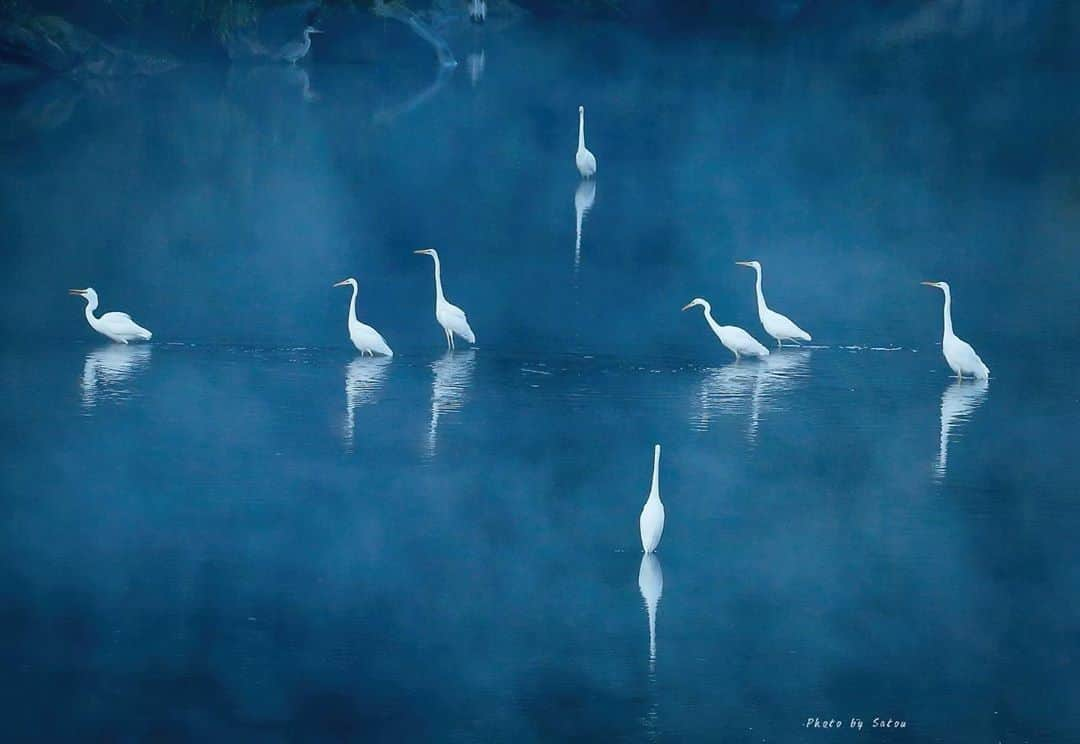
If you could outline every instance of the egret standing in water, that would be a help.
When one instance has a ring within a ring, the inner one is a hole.
[[[153,337],[150,331],[138,325],[126,312],[111,312],[103,314],[100,318],[94,316],[93,312],[98,308],[99,300],[96,291],[92,288],[69,290],[69,294],[83,297],[86,301],[85,313],[87,321],[93,329],[117,343],[126,344],[134,340],[149,340]]]
[[[591,178],[596,174],[597,168],[597,162],[596,158],[592,152],[586,148],[585,144],[584,125],[584,107],[579,105],[579,127],[578,148],[576,154],[576,164],[580,174],[584,178]]]
[[[962,379],[966,373],[977,379],[989,379],[989,370],[971,346],[954,334],[951,316],[951,294],[949,284],[943,281],[933,282],[923,280],[922,284],[938,288],[944,292],[944,327],[942,345],[942,351],[948,365],[956,374],[958,379]]]
[[[443,328],[449,349],[455,349],[454,335],[459,336],[471,344],[475,343],[475,336],[467,320],[465,312],[460,308],[447,301],[443,291],[441,277],[441,266],[438,253],[433,249],[421,249],[413,252],[417,254],[430,255],[434,261],[435,290],[436,294],[435,312],[436,320]]]
[[[768,334],[777,340],[778,347],[782,347],[782,341],[786,340],[793,341],[811,341],[811,335],[802,329],[787,317],[767,307],[762,290],[762,271],[761,264],[755,260],[749,261],[736,261],[738,265],[746,266],[754,269],[756,273],[756,292],[759,318],[762,325]]]
[[[377,354],[389,357],[393,357],[393,352],[379,332],[374,328],[359,321],[356,316],[356,302],[358,291],[358,284],[355,278],[350,277],[333,285],[332,287],[351,286],[352,292],[348,317],[348,328],[350,339],[359,352],[373,356]]]
[[[321,30],[311,26],[307,26],[303,31],[300,38],[286,43],[280,49],[277,54],[277,58],[288,62],[293,65],[308,54],[311,46],[311,40],[310,35],[323,33]]]
[[[651,489],[639,519],[640,532],[643,549],[646,554],[653,553],[656,549],[662,537],[665,519],[665,512],[663,504],[660,499],[659,480],[659,468],[661,448],[657,443],[654,448],[654,463]]]
[[[711,306],[709,302],[701,298],[696,298],[681,309],[684,311],[696,306],[702,307],[704,316],[711,329],[723,345],[734,354],[737,360],[743,356],[764,357],[769,355],[769,351],[746,331],[738,327],[732,326],[720,326],[711,315]]]

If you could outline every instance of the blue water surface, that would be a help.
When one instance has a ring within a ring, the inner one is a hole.
[[[455,71],[319,63],[317,52],[302,67],[188,66],[162,78],[86,87],[52,82],[5,96],[0,195],[4,454],[0,471],[0,629],[6,739],[45,741],[819,741],[855,737],[886,741],[1075,741],[1080,734],[1080,605],[1077,351],[1080,211],[1075,64],[1062,61],[1055,24],[1036,16],[1013,33],[911,40],[894,30],[826,29],[775,39],[658,39],[611,26],[575,30],[523,24],[500,34],[473,31],[453,41],[463,62]],[[687,301],[706,296],[716,317],[768,341],[756,318],[750,257],[763,261],[767,299],[813,333],[813,343],[734,363]],[[150,345],[113,346],[91,332],[68,288],[89,286],[155,332]],[[951,380],[940,351],[942,296],[919,280],[951,281],[956,329],[992,368],[989,383]],[[431,261],[412,250],[438,247],[448,296],[467,311],[479,343],[448,353],[433,317]],[[359,311],[398,351],[393,360],[358,358],[345,335],[348,292],[330,285],[351,274],[360,280]],[[637,523],[659,441],[667,525],[656,561],[642,560]],[[595,187],[580,187],[573,161],[579,103],[600,168]],[[807,719],[864,720],[863,733],[807,730]],[[906,729],[870,731],[873,718],[904,720]]]

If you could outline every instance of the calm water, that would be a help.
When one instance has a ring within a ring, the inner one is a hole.
[[[874,740],[1069,741],[1078,735],[1080,620],[1077,312],[1080,218],[1074,70],[1048,53],[1035,23],[1023,41],[869,44],[861,33],[755,43],[649,42],[611,29],[577,38],[530,27],[454,40],[463,64],[451,74],[312,63],[305,69],[192,67],[156,81],[88,89],[34,88],[5,96],[0,195],[4,349],[0,651],[9,675],[2,709],[12,738],[85,740],[820,741],[860,735],[805,730],[806,718],[903,718],[904,732],[861,732]],[[717,319],[742,325],[761,339],[745,257],[763,261],[768,300],[814,333],[814,345],[732,365],[697,313],[678,312],[694,295],[711,299]],[[919,279],[952,281],[955,324],[994,370],[989,384],[951,382],[940,354],[941,297]],[[88,286],[156,332],[151,346],[116,347],[98,342],[66,288]],[[412,249],[440,248],[448,296],[467,310],[480,344],[447,356],[432,316],[431,262]],[[344,335],[348,292],[329,285],[350,274],[360,278],[360,316],[380,329],[399,354],[391,361],[357,359]],[[669,517],[657,561],[642,561],[636,520],[648,489],[653,442],[664,444],[661,485]],[[601,167],[595,193],[580,189],[572,163],[579,102]]]

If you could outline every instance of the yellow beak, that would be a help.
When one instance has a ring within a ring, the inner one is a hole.
[[[348,280],[343,280],[341,281],[336,283],[331,286],[336,287],[344,286],[348,284]]]
[[[682,312],[683,311],[690,309],[692,306],[693,308],[693,303],[689,303],[682,308]]]

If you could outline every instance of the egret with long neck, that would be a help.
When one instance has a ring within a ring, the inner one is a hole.
[[[84,289],[70,289],[69,294],[82,297],[86,300],[85,315],[88,323],[94,330],[115,342],[125,344],[135,340],[149,340],[153,337],[149,330],[138,325],[127,313],[119,312],[112,312],[106,313],[99,317],[94,317],[94,311],[99,307],[99,299],[95,290],[91,287]]]
[[[778,347],[782,347],[782,341],[812,341],[810,334],[802,329],[786,316],[770,309],[766,304],[762,288],[762,268],[760,262],[752,260],[750,261],[736,261],[738,265],[749,267],[754,269],[756,273],[756,282],[755,286],[759,319],[766,332],[776,340]]]
[[[584,178],[591,178],[596,174],[597,168],[597,161],[595,155],[585,146],[584,117],[584,107],[579,105],[579,127],[578,146],[576,154],[576,164],[580,174]]]
[[[696,306],[702,307],[704,316],[708,324],[723,346],[733,353],[737,361],[742,356],[764,357],[769,355],[769,351],[748,333],[744,329],[734,326],[721,326],[712,316],[710,303],[702,298],[696,298],[681,309],[684,311]]]
[[[393,357],[393,352],[380,333],[372,327],[359,321],[356,316],[356,304],[358,292],[358,284],[355,278],[350,277],[333,285],[334,287],[351,286],[352,292],[347,323],[350,339],[361,355],[366,354],[373,356],[377,354],[389,357]]]
[[[293,64],[307,55],[311,46],[311,34],[318,34],[323,33],[321,30],[311,26],[306,26],[299,39],[288,42],[282,46],[277,55],[278,58]]]
[[[954,334],[951,313],[951,293],[949,284],[943,281],[923,281],[922,284],[938,288],[944,291],[943,326],[942,351],[948,365],[956,374],[958,379],[962,379],[964,375],[970,375],[977,379],[988,379],[990,371],[975,351],[969,344],[958,337]]]
[[[437,322],[442,326],[446,338],[448,349],[455,349],[454,336],[459,336],[470,344],[475,343],[475,336],[468,322],[465,312],[447,300],[444,293],[441,276],[441,263],[438,253],[433,249],[420,249],[413,253],[432,256],[434,263],[435,293],[435,314]]]
[[[664,527],[665,515],[664,506],[660,499],[659,478],[660,455],[661,451],[660,445],[656,444],[654,448],[654,459],[651,490],[639,518],[639,526],[643,550],[647,554],[655,551],[661,539]]]

